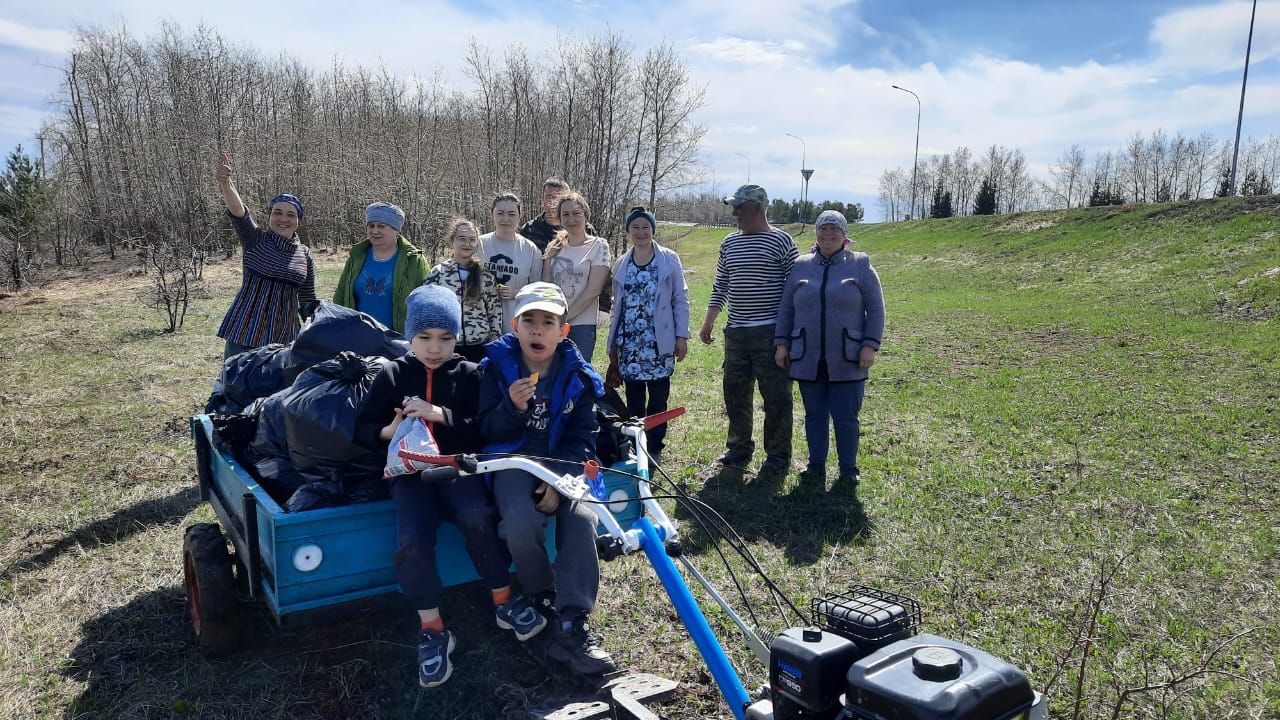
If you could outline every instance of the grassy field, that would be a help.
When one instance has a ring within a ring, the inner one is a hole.
[[[917,222],[854,228],[855,244],[870,253],[885,285],[889,324],[863,407],[862,483],[857,492],[801,486],[795,473],[774,484],[709,469],[725,438],[719,379],[721,343],[694,347],[674,382],[673,402],[691,409],[673,428],[667,461],[690,492],[719,508],[796,602],[858,581],[910,594],[923,601],[926,631],[966,641],[1022,667],[1051,697],[1054,718],[1279,718],[1280,695],[1280,197],[1250,204],[1233,200]],[[238,282],[237,261],[209,267],[206,291],[177,335],[155,332],[163,320],[135,301],[146,277],[68,277],[42,290],[0,300],[0,716],[84,718],[517,718],[546,698],[579,689],[536,654],[493,629],[484,598],[472,588],[450,591],[443,610],[460,638],[455,678],[438,691],[419,691],[412,671],[412,617],[402,609],[365,612],[317,627],[280,631],[259,615],[247,649],[222,661],[205,660],[191,646],[180,583],[182,528],[213,517],[199,502],[186,418],[203,406],[221,354],[214,331]],[[729,716],[643,560],[629,557],[606,566],[597,625],[622,665],[678,679],[682,689],[660,711],[678,720]],[[698,230],[675,241],[689,272],[695,328],[706,305],[720,231]],[[732,588],[708,539],[679,511],[699,566],[726,590]],[[750,688],[765,679],[721,615],[711,613]],[[331,292],[342,258],[322,255],[321,295]],[[805,458],[796,397],[795,471]],[[774,613],[760,616],[770,632],[786,626]],[[759,582],[746,589],[765,611]]]

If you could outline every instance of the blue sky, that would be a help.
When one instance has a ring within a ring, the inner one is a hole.
[[[884,168],[910,165],[915,132],[915,101],[888,86],[899,83],[922,97],[921,158],[966,144],[977,154],[993,142],[1022,149],[1037,174],[1074,142],[1093,152],[1118,148],[1133,131],[1233,134],[1250,6],[1248,0],[1078,0],[1074,2],[893,0],[742,0],[728,5],[717,0],[483,2],[368,0],[357,5],[326,0],[267,6],[255,0],[183,5],[155,0],[44,1],[0,8],[0,149],[32,144],[78,24],[124,24],[138,34],[152,33],[165,18],[191,29],[198,21],[270,55],[280,48],[321,69],[338,56],[348,63],[383,64],[401,75],[443,73],[464,85],[458,64],[471,37],[496,50],[518,41],[535,50],[554,48],[557,36],[577,36],[612,29],[625,34],[639,51],[666,38],[682,49],[694,79],[706,87],[708,102],[698,119],[707,126],[705,185],[725,192],[746,179],[745,153],[751,161],[751,177],[782,197],[798,192],[801,145],[786,133],[802,136],[814,175],[810,197],[861,201],[876,219],[876,182]],[[1246,138],[1280,134],[1280,0],[1260,1],[1244,123]]]

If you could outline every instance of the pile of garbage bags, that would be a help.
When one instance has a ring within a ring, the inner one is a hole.
[[[227,358],[204,411],[213,419],[217,447],[231,454],[286,511],[294,512],[387,498],[388,490],[382,476],[385,457],[355,443],[355,426],[359,408],[375,376],[386,362],[411,352],[409,342],[368,315],[325,301],[319,301],[295,341],[288,345],[268,345]]]

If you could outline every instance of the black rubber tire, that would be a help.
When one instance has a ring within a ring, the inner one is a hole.
[[[199,649],[207,656],[216,657],[228,654],[239,648],[243,637],[244,617],[238,602],[232,568],[233,562],[225,537],[217,524],[198,524],[187,527],[184,535],[183,556],[184,584],[186,591],[186,606]]]

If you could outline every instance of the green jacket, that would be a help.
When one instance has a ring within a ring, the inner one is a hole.
[[[403,334],[406,317],[406,297],[416,288],[422,284],[429,271],[426,256],[410,241],[401,234],[397,241],[397,256],[393,277],[393,296],[392,313],[394,329]],[[339,278],[333,301],[340,305],[355,309],[354,283],[362,268],[372,244],[366,239],[353,246]]]

